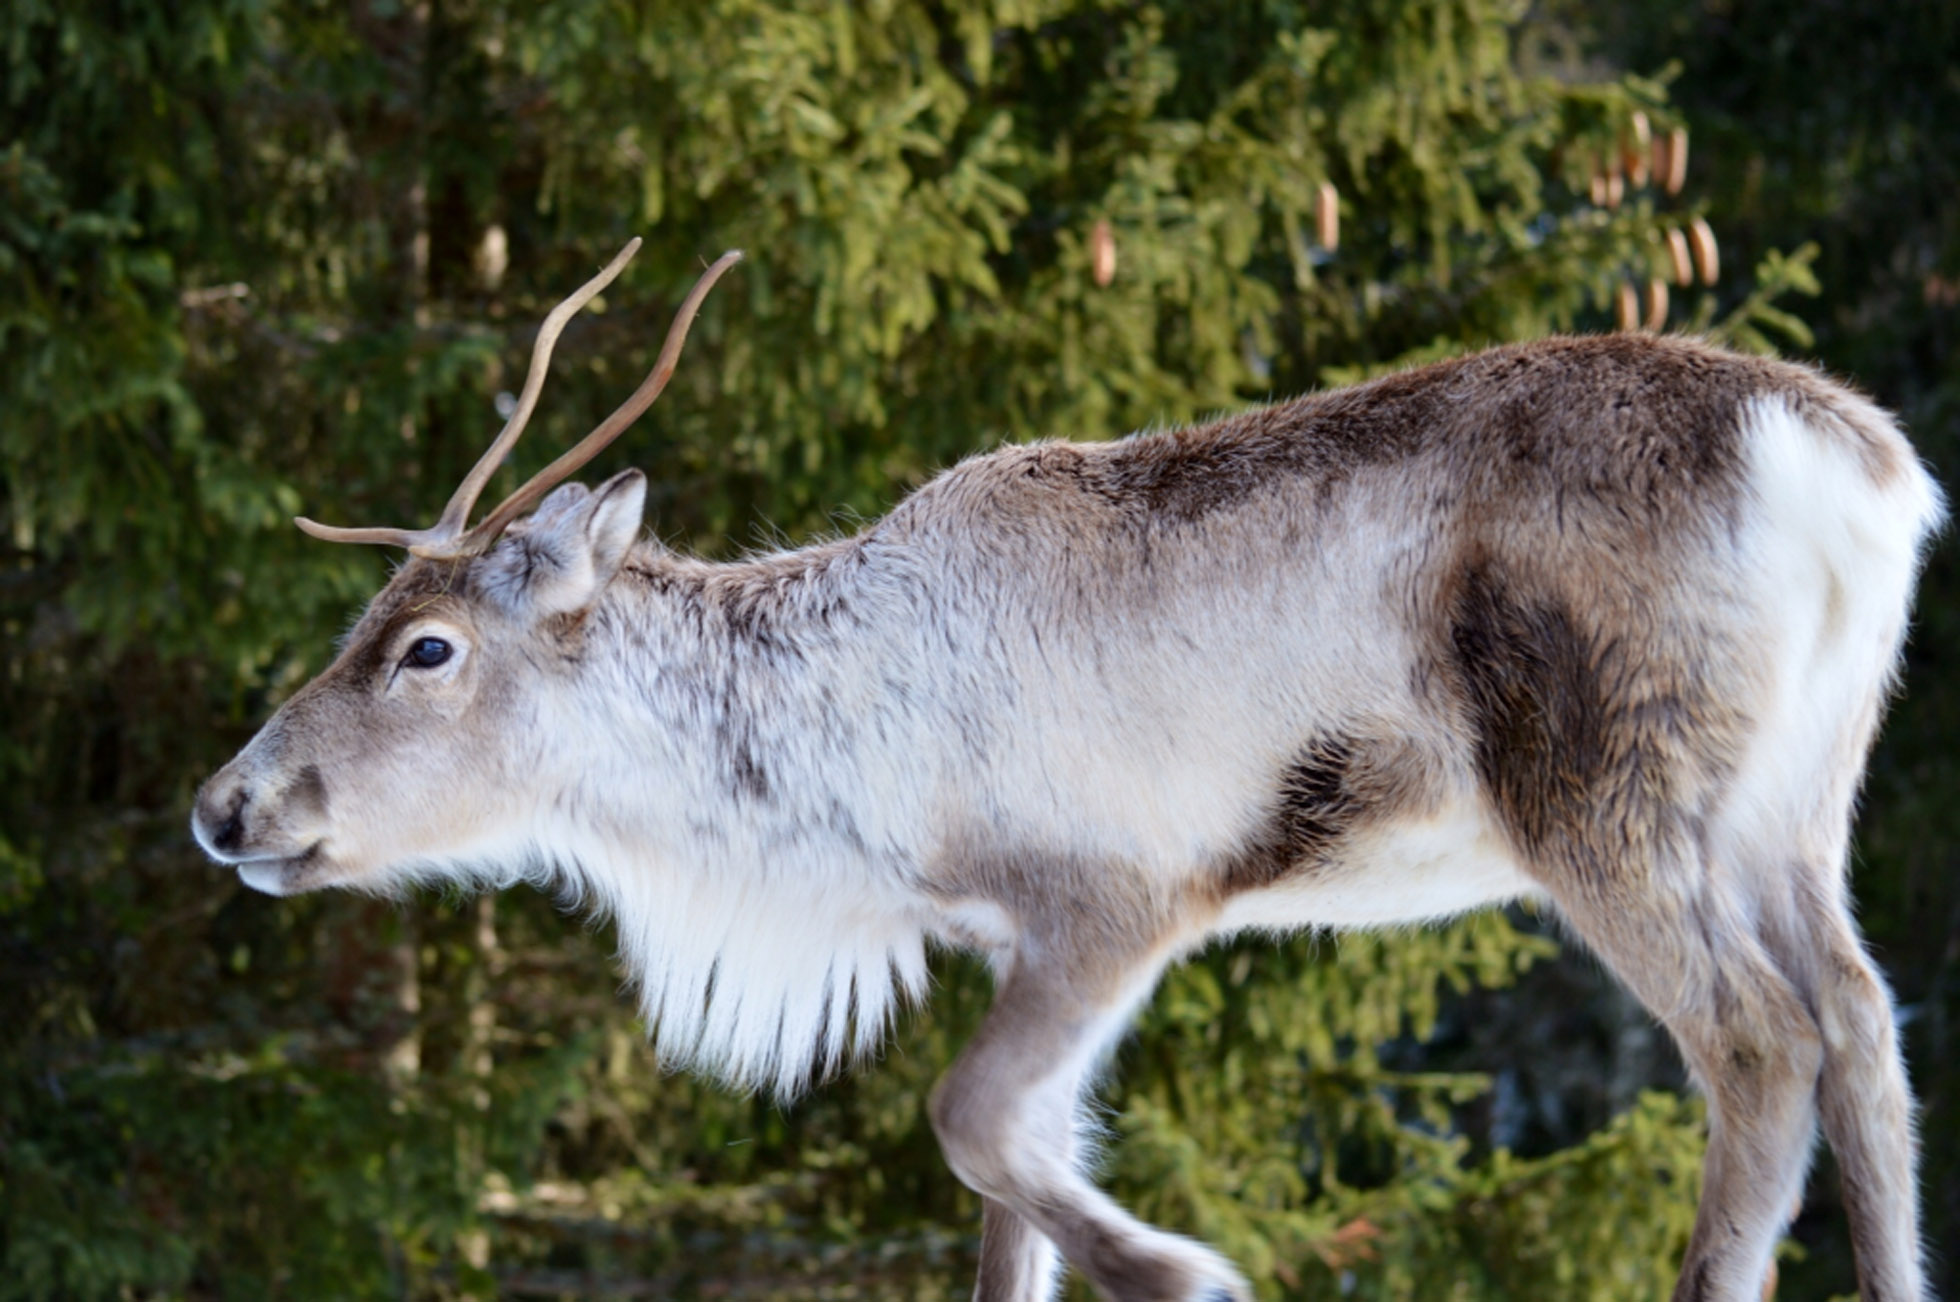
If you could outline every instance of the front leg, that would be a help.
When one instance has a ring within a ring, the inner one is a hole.
[[[973,1297],[975,1302],[1049,1302],[1055,1296],[1063,1262],[1052,1241],[1031,1223],[994,1198],[985,1200],[979,1269]]]
[[[961,1180],[988,1199],[977,1302],[1024,1302],[1052,1297],[1053,1271],[1042,1261],[1039,1240],[1046,1238],[1105,1295],[1120,1302],[1243,1302],[1251,1297],[1246,1283],[1224,1259],[1198,1243],[1146,1226],[1090,1184],[1077,1169],[1076,1131],[1081,1093],[1094,1067],[1154,985],[1169,953],[1164,946],[1128,962],[1112,963],[1107,952],[1085,957],[1062,946],[1024,942],[1004,966],[994,1008],[933,1095],[930,1115],[948,1161]]]

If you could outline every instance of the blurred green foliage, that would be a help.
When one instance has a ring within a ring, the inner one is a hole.
[[[1788,84],[1769,53],[1729,54],[1709,8],[1652,0],[1610,28],[1512,0],[1350,0],[1232,5],[1034,0],[595,3],[7,0],[0,53],[0,630],[0,1297],[958,1296],[970,1279],[978,1208],[939,1163],[921,1108],[931,1081],[985,1008],[985,975],[949,956],[930,1010],[903,1028],[882,1060],[785,1112],[657,1069],[597,938],[535,898],[265,901],[201,865],[183,829],[191,790],[330,652],[331,636],[386,575],[382,556],[309,542],[287,523],[299,509],[334,522],[423,521],[484,446],[544,310],[633,234],[649,241],[632,270],[572,329],[511,481],[541,464],[628,391],[703,257],[740,245],[751,257],[710,301],[668,396],[608,458],[650,471],[657,529],[707,553],[849,527],[963,453],[1026,437],[1107,437],[1503,340],[1610,326],[1615,291],[1665,271],[1664,231],[1705,210],[1757,271],[1676,299],[1673,319],[1745,347],[1817,346],[1908,408],[1934,456],[1950,454],[1957,229],[1899,162],[1955,93],[1933,65],[1950,20],[1884,66],[1918,88],[1883,139],[1856,125],[1877,79]],[[1642,1299],[1665,1291],[1691,1216],[1700,1143],[1697,1105],[1641,1086],[1671,1080],[1666,1057],[1623,1053],[1639,1021],[1563,959],[1528,916],[1482,915],[1436,931],[1220,948],[1173,972],[1106,1085],[1111,1185],[1143,1214],[1218,1242],[1274,1296]],[[1875,772],[1865,866],[1929,1087],[1934,1226],[1957,1227],[1953,817],[1942,807],[1955,698],[1937,656],[1959,603],[1943,556],[1902,715]],[[1638,186],[1610,208],[1587,193],[1640,114],[1696,129],[1693,181],[1680,199]],[[1789,1271],[1792,1298],[1848,1288],[1840,1216],[1821,1187],[1814,1272]],[[1316,244],[1315,195],[1325,181],[1340,194],[1340,247]],[[1758,120],[1823,85],[1808,135]],[[1090,262],[1098,222],[1114,234],[1116,275],[1099,286]],[[1814,341],[1786,298],[1821,287]],[[1577,1087],[1553,1068],[1592,1048]]]

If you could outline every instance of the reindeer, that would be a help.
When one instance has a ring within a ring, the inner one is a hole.
[[[1941,495],[1887,414],[1809,369],[1635,333],[1513,345],[1181,429],[1104,442],[1018,445],[960,462],[856,536],[723,564],[678,555],[642,535],[644,476],[628,469],[592,490],[565,482],[655,399],[724,257],[693,288],[648,379],[617,413],[471,528],[474,501],[530,416],[563,323],[622,268],[632,245],[545,321],[517,411],[430,530],[302,528],[327,540],[398,545],[411,553],[324,672],[292,697],[198,796],[192,826],[206,852],[274,896],[334,886],[385,892],[422,880],[558,884],[613,914],[644,1011],[669,1059],[785,1095],[874,1046],[900,1004],[923,990],[929,941],[981,952],[998,982],[993,1010],[930,1098],[930,1117],[954,1173],[984,1198],[978,1300],[1049,1299],[1065,1262],[1123,1302],[1247,1299],[1241,1275],[1211,1249],[1136,1221],[1085,1178],[1078,1124],[1085,1083],[1169,963],[1221,935],[1417,923],[1524,897],[1553,910],[1670,1030],[1709,1101],[1703,1200],[1674,1299],[1756,1300],[1820,1120],[1840,1163],[1865,1302],[1922,1300],[1910,1103],[1887,990],[1851,920],[1845,869],[1854,796],[1899,657],[1919,556],[1943,514]]]

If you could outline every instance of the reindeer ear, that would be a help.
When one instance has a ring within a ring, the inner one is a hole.
[[[476,578],[484,591],[513,613],[539,618],[583,609],[593,602],[618,569],[640,534],[646,487],[643,473],[630,469],[610,479],[594,491],[570,483],[554,491],[531,518],[512,528],[480,565]]]
[[[592,549],[594,569],[601,575],[600,583],[609,582],[641,534],[646,492],[646,478],[640,470],[630,469],[613,476],[596,490],[586,526],[586,537]]]

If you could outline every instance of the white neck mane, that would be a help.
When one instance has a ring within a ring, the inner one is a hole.
[[[890,658],[866,654],[909,593],[869,567],[861,539],[733,565],[708,565],[645,548],[633,554],[593,614],[586,682],[577,766],[584,778],[547,836],[547,857],[565,866],[589,901],[613,915],[644,1012],[665,1060],[787,1097],[875,1047],[901,1002],[925,985],[925,919],[912,885],[926,848],[919,843],[924,789],[903,754],[920,721],[900,715],[891,675],[907,673]]]

